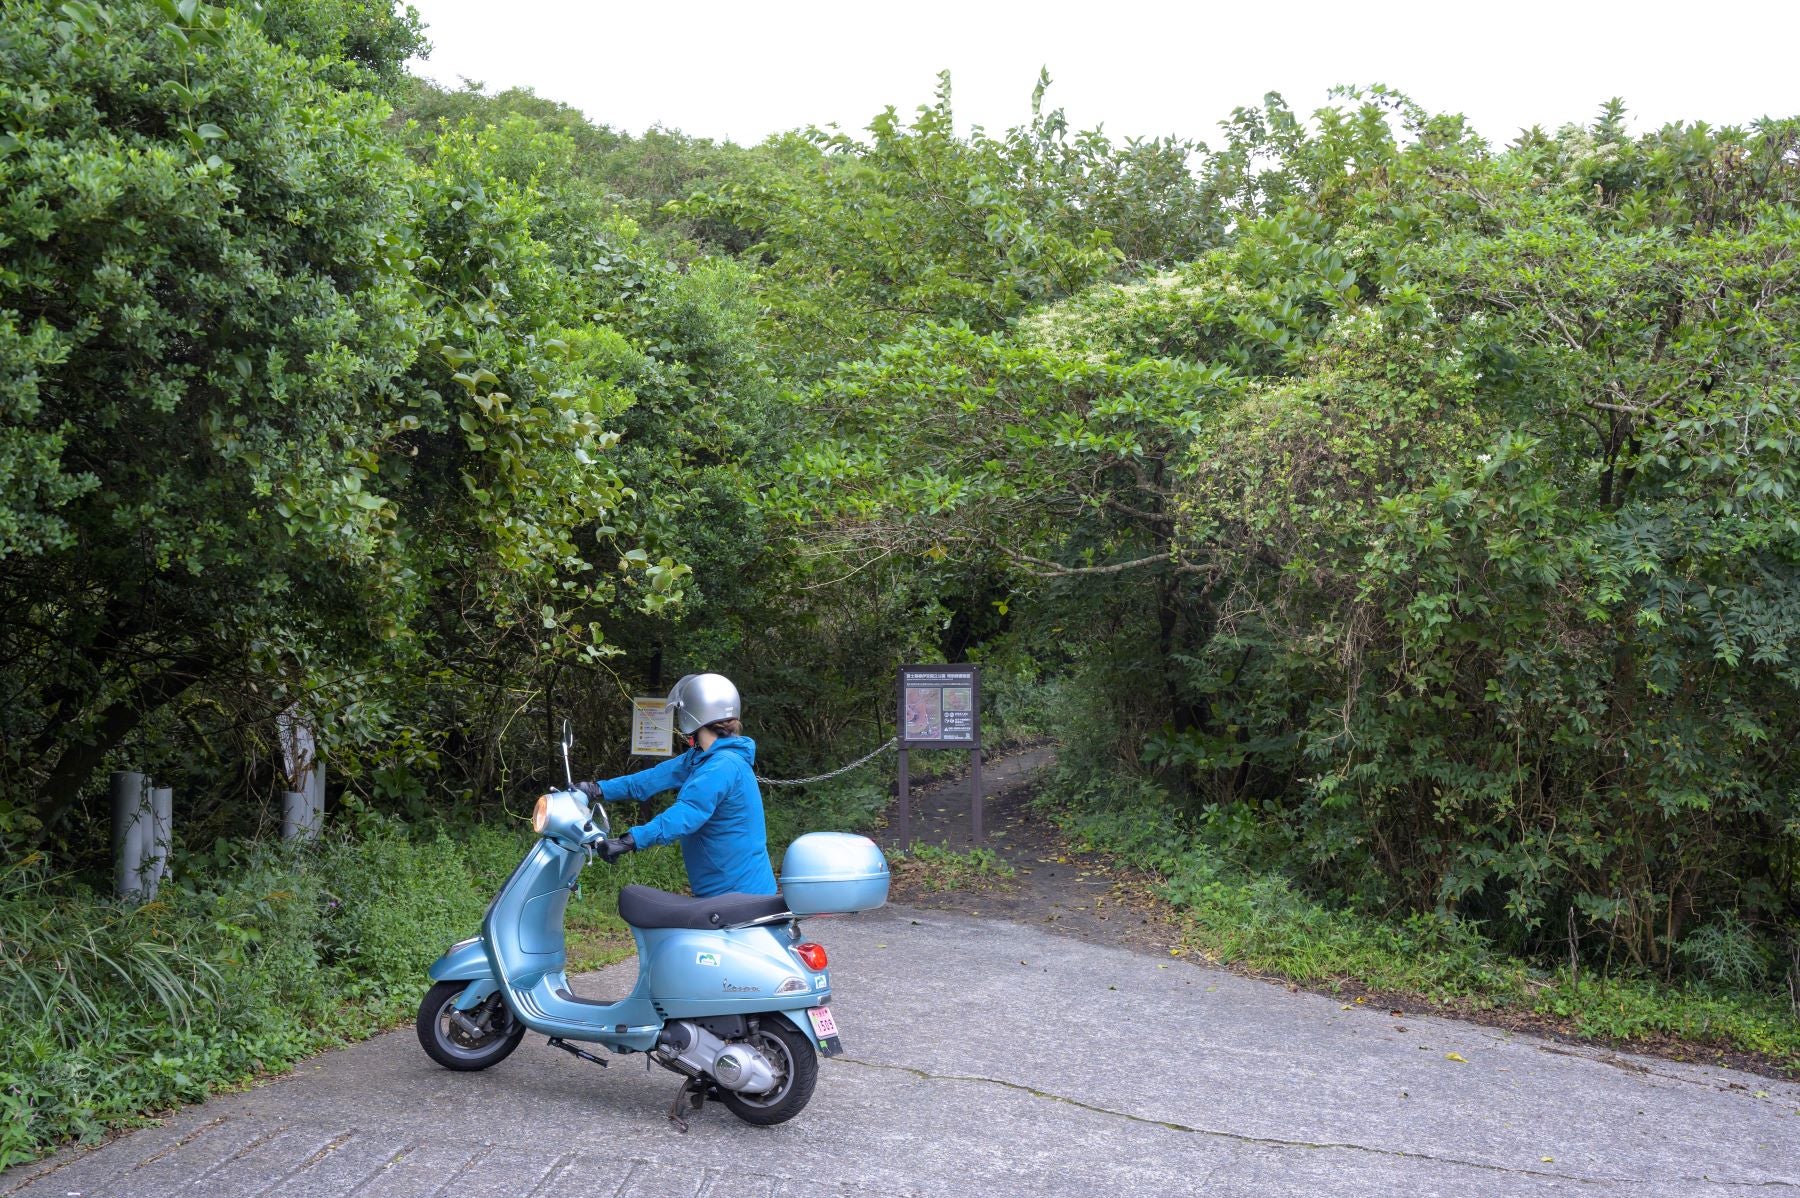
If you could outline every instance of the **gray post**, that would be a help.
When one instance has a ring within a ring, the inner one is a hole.
[[[148,814],[145,774],[133,771],[117,771],[111,777],[111,843],[114,865],[114,888],[116,897],[127,898],[140,896],[144,888],[141,870],[150,833]]]
[[[145,898],[150,899],[156,896],[161,882],[169,873],[168,859],[172,828],[172,787],[157,787],[150,790],[149,818],[143,848],[143,862],[140,879]]]
[[[315,838],[322,827],[325,795],[324,768],[313,727],[299,712],[297,706],[291,706],[278,714],[276,720],[289,788],[283,792],[283,839]]]

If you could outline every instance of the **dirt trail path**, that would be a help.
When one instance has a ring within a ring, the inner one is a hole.
[[[1032,804],[1055,762],[1054,746],[1037,745],[1001,754],[984,766],[984,846],[1014,871],[1011,877],[984,876],[967,885],[940,890],[946,872],[919,858],[897,862],[893,893],[895,902],[1033,925],[1095,943],[1110,944],[1166,956],[1181,943],[1174,914],[1154,896],[1150,878],[1093,854],[1078,852]],[[965,854],[972,848],[969,781],[966,773],[913,790],[911,808],[912,842]],[[899,853],[897,802],[886,813],[886,826],[874,835],[889,856]]]

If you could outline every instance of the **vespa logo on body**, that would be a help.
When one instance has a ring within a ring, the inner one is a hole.
[[[724,991],[731,993],[756,993],[760,992],[760,987],[751,985],[738,985],[730,982],[729,979],[723,979],[722,983]]]

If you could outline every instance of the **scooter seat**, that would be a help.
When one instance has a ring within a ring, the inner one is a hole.
[[[633,883],[621,889],[618,902],[619,915],[628,925],[648,929],[670,928],[704,930],[722,928],[788,912],[787,901],[780,895],[760,895],[731,893],[704,898],[692,898]]]

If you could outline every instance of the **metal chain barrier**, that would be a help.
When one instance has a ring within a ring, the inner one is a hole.
[[[810,777],[787,780],[778,780],[757,776],[757,781],[768,786],[797,786],[820,782],[834,778],[865,764],[887,750],[896,746],[898,742],[898,735],[859,759],[830,772]]]

